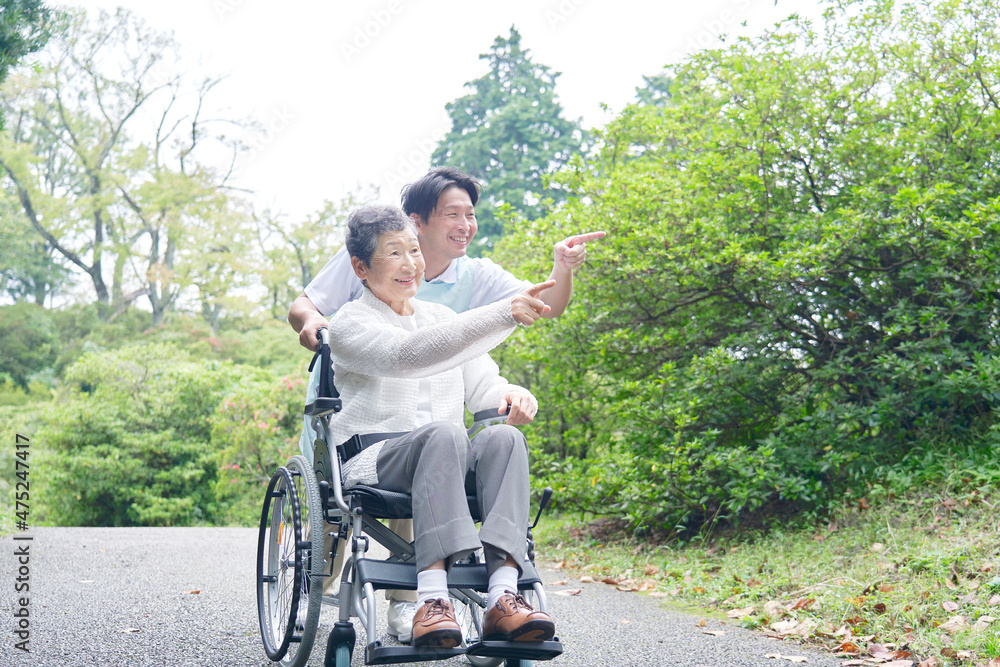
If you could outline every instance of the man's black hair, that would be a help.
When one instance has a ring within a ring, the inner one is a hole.
[[[469,195],[474,207],[479,200],[479,183],[472,177],[461,170],[453,167],[437,167],[432,169],[423,177],[403,188],[401,195],[402,208],[407,215],[416,214],[426,223],[437,204],[439,198],[444,191],[452,187],[458,187],[465,190]]]

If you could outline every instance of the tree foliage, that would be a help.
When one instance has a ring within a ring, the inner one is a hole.
[[[0,0],[0,84],[6,79],[8,74],[24,57],[41,49],[50,36],[50,24],[52,20],[52,11],[39,0]],[[0,110],[0,132],[4,131],[4,117]]]
[[[516,213],[529,219],[539,218],[550,203],[562,201],[566,196],[561,190],[548,184],[546,178],[581,150],[582,134],[579,123],[563,118],[561,104],[556,100],[555,86],[559,73],[533,61],[529,50],[522,48],[520,33],[512,26],[508,38],[497,37],[489,52],[479,57],[489,64],[489,73],[466,84],[471,93],[446,105],[453,126],[432,155],[432,164],[458,167],[480,180],[484,186],[484,197],[476,208],[481,240],[498,238],[503,232],[503,223],[498,211],[505,204]]]
[[[562,210],[505,238],[502,259],[515,264],[576,228],[605,228],[610,234],[591,252],[569,316],[534,334],[527,354],[508,346],[507,359],[521,359],[548,400],[565,410],[564,387],[590,387],[558,438],[576,440],[566,451],[587,451],[582,463],[543,457],[539,465],[563,480],[569,496],[583,507],[608,508],[640,522],[678,528],[769,507],[821,508],[897,466],[960,442],[996,449],[1000,434],[995,415],[1000,402],[1000,181],[996,138],[1000,122],[1000,9],[989,1],[902,2],[847,0],[831,5],[820,30],[793,18],[761,38],[740,40],[728,48],[696,53],[673,70],[669,103],[630,106],[599,135],[601,151],[560,178],[572,196]]]
[[[252,240],[252,226],[221,188],[229,177],[196,161],[207,145],[227,145],[216,122],[206,118],[206,99],[221,80],[197,77],[183,69],[176,44],[122,9],[113,14],[102,12],[91,21],[83,12],[65,15],[36,72],[14,76],[3,89],[2,104],[8,115],[9,135],[0,140],[0,168],[8,201],[16,201],[41,259],[21,267],[15,282],[32,285],[36,301],[55,287],[56,269],[36,270],[45,258],[87,276],[97,301],[108,306],[107,316],[114,316],[138,298],[146,299],[157,323],[176,305],[185,289],[194,287],[209,314],[221,298],[240,284],[229,275],[221,279],[216,269],[223,238],[233,256],[239,255],[239,239]]]

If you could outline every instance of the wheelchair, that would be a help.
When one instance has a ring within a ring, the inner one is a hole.
[[[260,630],[267,658],[285,667],[301,667],[308,662],[317,634],[322,604],[337,606],[338,618],[328,636],[324,667],[349,667],[355,650],[356,634],[351,618],[358,618],[366,636],[363,664],[374,665],[441,660],[464,654],[475,667],[530,667],[533,661],[550,660],[563,652],[558,636],[542,642],[486,641],[480,639],[488,589],[486,567],[476,553],[452,567],[448,574],[449,594],[467,608],[455,611],[462,621],[464,641],[453,649],[384,645],[378,638],[375,590],[417,590],[413,545],[387,528],[379,519],[411,518],[410,495],[363,486],[344,489],[341,483],[341,464],[365,446],[400,434],[356,434],[349,442],[329,447],[329,419],[342,405],[333,381],[328,330],[319,329],[320,347],[312,363],[319,361],[319,394],[304,410],[318,435],[312,466],[303,455],[295,455],[273,473],[268,484],[260,518],[256,570],[256,587]],[[552,495],[551,489],[544,489],[537,514],[526,535],[528,552],[517,587],[537,609],[547,611],[542,581],[534,566],[534,546],[531,533]],[[333,570],[339,550],[345,550],[338,595],[323,596],[324,579],[337,576]],[[493,409],[474,414],[475,423],[469,432],[505,418]],[[365,557],[373,539],[391,554],[386,560]],[[473,518],[479,521],[476,499],[467,498]],[[329,552],[325,552],[324,535],[334,536]]]

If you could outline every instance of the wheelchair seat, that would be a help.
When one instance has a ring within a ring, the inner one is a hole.
[[[362,485],[358,485],[344,491],[345,497],[353,499],[355,506],[360,506],[364,512],[377,519],[412,519],[411,498],[409,494]],[[481,522],[480,512],[476,496],[468,494],[466,498],[470,513],[474,521]]]

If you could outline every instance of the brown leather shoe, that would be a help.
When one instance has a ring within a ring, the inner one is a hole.
[[[412,634],[412,646],[419,647],[452,648],[461,643],[462,639],[461,629],[456,620],[452,605],[448,600],[440,599],[430,599],[418,609],[413,619]]]
[[[496,605],[485,614],[483,621],[483,640],[532,641],[547,641],[555,635],[554,621],[546,613],[533,610],[522,595],[507,590],[505,595],[501,596]]]

